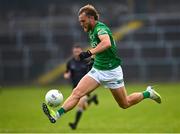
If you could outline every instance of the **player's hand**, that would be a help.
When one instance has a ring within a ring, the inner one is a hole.
[[[91,69],[94,63],[94,58],[91,58],[89,62],[87,63],[88,67],[88,70],[92,70]]]
[[[70,79],[71,75],[71,73],[69,72],[65,72],[64,75],[65,80],[66,79]]]
[[[92,52],[91,54],[90,50],[89,50],[85,52],[81,52],[79,56],[79,58],[81,61],[92,56]]]

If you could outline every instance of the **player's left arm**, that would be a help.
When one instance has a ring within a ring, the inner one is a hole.
[[[90,51],[92,55],[102,52],[110,47],[111,47],[111,43],[110,38],[108,34],[102,34],[104,35],[100,35],[98,36],[100,40],[100,42],[96,47],[89,50]]]

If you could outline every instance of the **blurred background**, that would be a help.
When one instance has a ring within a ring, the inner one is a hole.
[[[118,54],[123,58],[123,68],[126,81],[130,82],[163,81],[167,82],[180,80],[180,29],[180,0],[97,0],[86,1],[78,0],[40,0],[36,1],[32,0],[0,0],[0,85],[21,84],[29,84],[33,82],[38,82],[41,84],[46,84],[52,82],[63,83],[61,75],[64,69],[63,65],[71,54],[71,47],[78,42],[85,48],[89,46],[87,35],[81,28],[78,21],[78,9],[88,3],[93,4],[98,10],[100,14],[100,20],[107,24],[113,32],[118,46]]]
[[[126,110],[119,109],[111,94],[102,87],[94,92],[98,94],[99,102],[98,106],[93,105],[85,112],[76,132],[86,133],[101,132],[111,133],[130,132],[142,133],[147,132],[165,133],[180,132],[180,107],[176,106],[180,100],[180,39],[180,0],[89,0],[87,1],[81,0],[0,0],[0,132],[26,132],[47,132],[64,132],[75,132],[69,128],[68,123],[74,119],[75,111],[70,112],[55,124],[51,125],[42,112],[41,105],[48,90],[53,88],[58,89],[62,92],[65,99],[69,96],[72,90],[71,84],[64,80],[62,75],[65,70],[65,66],[67,61],[71,55],[71,49],[74,44],[78,43],[86,50],[89,46],[88,35],[81,28],[78,21],[78,12],[79,8],[89,3],[94,5],[100,13],[100,20],[109,26],[117,43],[118,51],[118,55],[122,58],[123,62],[124,79],[125,79],[128,94],[137,91],[143,91],[151,83],[162,96],[162,104],[158,105],[148,99],[144,101],[136,106]]]

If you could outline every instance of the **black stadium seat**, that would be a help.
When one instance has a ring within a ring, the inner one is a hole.
[[[39,33],[25,33],[22,38],[22,39],[23,44],[45,44],[46,42],[46,37],[42,35]]]
[[[118,55],[123,58],[123,59],[128,58],[132,59],[135,58],[135,52],[134,48],[119,48],[118,51]]]
[[[164,19],[157,19],[156,21],[156,25],[159,27],[163,28],[172,27],[177,27],[178,26],[179,28],[180,24],[180,19],[168,19],[170,20]]]
[[[15,64],[13,65],[3,65],[2,70],[3,68],[3,80],[4,82],[8,82],[13,83],[20,82],[24,81],[24,73],[23,75],[24,71],[24,68],[22,64]]]
[[[180,31],[176,31],[178,32],[175,31],[173,32],[168,32],[164,33],[164,36],[165,40],[170,41],[179,41],[180,39]]]
[[[160,65],[156,64],[148,64],[146,67],[147,78],[153,80],[153,81],[160,80],[171,80],[172,77],[171,77],[173,73],[172,74],[173,70],[171,69],[173,69],[171,64],[167,63],[163,63],[165,64],[158,64]]]
[[[14,49],[9,49],[1,51],[2,64],[3,63],[7,63],[11,62],[22,63],[23,61],[23,51],[22,50]]]
[[[31,65],[29,67],[29,77],[32,79],[36,79],[34,78],[39,76],[38,75],[42,74],[44,72],[45,68],[46,65],[51,58],[51,56],[50,51],[49,51],[45,49],[32,49],[30,52],[30,59]]]
[[[15,48],[16,46],[17,40],[15,35],[3,34],[4,35],[0,35],[0,48],[7,48],[7,47],[11,48]]]
[[[124,75],[125,82],[126,81],[136,81],[138,77],[139,79],[141,77],[140,66],[141,65],[136,64],[123,64],[122,67]]]
[[[133,40],[136,41],[146,41],[146,42],[150,41],[154,41],[154,42],[158,40],[158,34],[155,32],[150,33],[152,32],[136,32],[134,33],[133,34]]]
[[[38,76],[39,78],[39,75],[43,74],[45,71],[45,63],[33,63],[33,64],[29,66],[29,79],[33,80],[34,79],[35,80]]]
[[[48,61],[51,57],[50,51],[43,49],[37,50],[39,49],[33,49],[30,51],[30,55],[31,59],[30,57],[32,63],[35,64],[42,64]]]
[[[180,45],[178,46],[173,46],[172,50],[172,54],[173,58],[180,58]]]
[[[141,53],[141,57],[146,58],[144,59],[152,58],[156,58],[154,59],[159,58],[166,58],[167,54],[167,49],[166,48],[156,47],[152,47],[150,48],[142,48]]]

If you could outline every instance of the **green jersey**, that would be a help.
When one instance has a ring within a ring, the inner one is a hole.
[[[100,42],[100,39],[98,37],[99,35],[108,34],[110,38],[111,43],[111,47],[107,49],[102,52],[96,54],[95,56],[95,60],[93,66],[95,68],[101,70],[110,70],[115,68],[121,65],[121,60],[117,55],[117,49],[116,44],[112,36],[112,34],[109,28],[104,24],[98,21],[95,26],[94,29],[88,32],[90,41],[91,47],[95,48]]]

